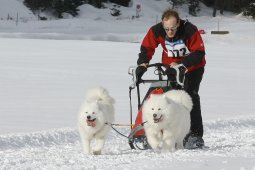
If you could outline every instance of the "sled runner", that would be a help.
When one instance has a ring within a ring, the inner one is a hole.
[[[148,71],[147,72],[154,69],[154,79],[142,79],[138,80],[137,77],[136,72],[137,66],[135,67],[130,67],[128,72],[132,77],[133,82],[132,83],[129,87],[130,109],[130,117],[131,131],[128,137],[128,141],[131,148],[132,149],[137,149],[144,150],[152,148],[148,145],[147,139],[144,130],[143,125],[147,122],[143,122],[142,117],[142,109],[143,103],[147,98],[150,94],[161,94],[172,89],[183,89],[184,85],[185,76],[185,72],[180,71],[180,67],[184,66],[182,64],[173,68],[176,70],[176,76],[175,81],[170,81],[165,74],[165,72],[166,68],[170,66],[169,65],[165,65],[161,63],[154,63],[156,64],[151,64],[147,66]],[[132,99],[132,90],[136,88],[137,90],[137,96],[138,112],[137,116],[135,120],[135,124],[133,124],[133,119],[132,102],[131,97]],[[143,98],[141,101],[140,84],[150,84],[150,86]]]

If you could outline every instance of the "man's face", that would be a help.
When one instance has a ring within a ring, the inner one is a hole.
[[[164,30],[165,30],[167,35],[169,38],[173,38],[175,35],[177,31],[179,24],[177,21],[178,20],[174,17],[170,17],[167,19],[163,19],[162,23],[163,25]]]

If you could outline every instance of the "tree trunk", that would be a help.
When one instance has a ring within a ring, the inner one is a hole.
[[[219,6],[220,4],[220,14],[223,14],[225,4],[225,0],[221,0]]]
[[[214,4],[213,13],[213,17],[216,17],[216,13],[217,9],[218,0],[214,0]]]
[[[225,4],[225,0],[214,0],[213,16],[213,17],[217,17],[216,16],[217,9],[220,9],[220,14],[223,14]]]

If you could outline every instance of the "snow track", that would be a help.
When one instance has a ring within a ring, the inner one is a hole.
[[[149,150],[148,151],[130,150],[126,139],[112,131],[109,136],[105,146],[103,155],[95,156],[82,154],[79,142],[79,136],[77,130],[69,128],[36,133],[16,134],[4,135],[0,136],[0,164],[1,169],[168,169],[178,167],[184,168],[188,166],[192,169],[216,169],[255,169],[255,164],[253,163],[255,159],[255,117],[251,116],[245,118],[213,121],[205,123],[205,133],[204,137],[206,144],[209,148],[202,150],[179,150],[173,153],[167,153]],[[129,134],[129,128],[118,128],[123,134]],[[153,162],[153,164],[148,164],[148,162]]]
[[[78,132],[73,129],[61,129],[57,130],[53,130],[44,132],[33,133],[19,134],[13,134],[2,136],[0,136],[0,150],[14,149],[18,149],[26,147],[48,147],[54,145],[58,145],[65,144],[70,143],[68,144],[75,143],[79,139]]]

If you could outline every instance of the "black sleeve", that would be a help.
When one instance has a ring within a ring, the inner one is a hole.
[[[182,60],[182,64],[186,67],[188,67],[202,63],[202,61],[205,55],[205,52],[203,51],[196,51],[191,53]]]
[[[196,65],[202,63],[203,59],[205,55],[204,44],[201,36],[196,26],[187,21],[187,22],[184,23],[184,25],[185,39],[188,40],[186,45],[190,51],[191,51],[189,55],[185,57],[182,61],[182,64],[186,67],[188,67]]]
[[[145,47],[141,46],[140,51],[141,51],[138,55],[137,65],[139,65],[145,63],[149,63],[149,60],[146,54],[147,54],[147,49]]]
[[[143,63],[149,63],[149,62],[154,54],[155,50],[158,46],[159,42],[158,41],[158,37],[163,35],[165,32],[161,23],[159,23],[151,27],[144,38],[142,43],[141,45],[138,61],[137,59],[137,64],[139,65]]]

